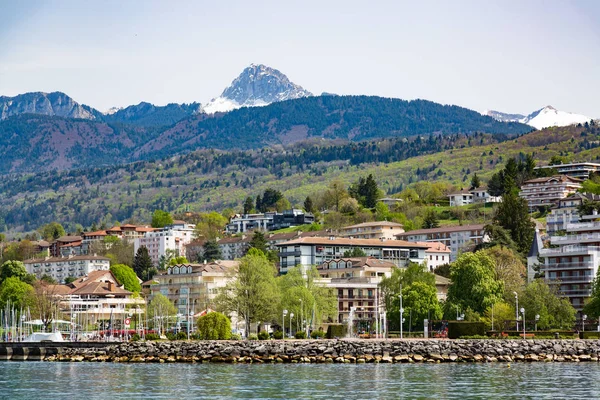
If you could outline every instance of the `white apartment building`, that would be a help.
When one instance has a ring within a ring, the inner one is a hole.
[[[214,299],[218,293],[218,289],[226,285],[231,278],[232,274],[238,266],[238,261],[217,260],[213,262],[200,264],[186,264],[171,266],[163,273],[154,276],[153,280],[159,283],[150,286],[151,290],[151,298],[159,292],[170,300],[177,308],[179,314],[186,315],[192,313],[197,314],[211,307]]]
[[[600,171],[600,164],[596,163],[586,162],[579,163],[573,163],[554,165],[543,166],[535,167],[535,169],[554,169],[559,173],[557,174],[566,175],[576,178],[585,179],[589,178],[589,174]]]
[[[313,265],[319,265],[326,261],[338,258],[343,258],[345,253],[356,248],[361,249],[366,255],[384,261],[389,261],[400,267],[404,267],[410,262],[422,263],[427,258],[425,253],[429,246],[424,244],[420,244],[401,240],[339,238],[333,236],[329,237],[303,237],[280,243],[275,246],[279,249],[280,273],[285,275],[290,267],[299,266],[307,268]]]
[[[591,294],[591,285],[598,271],[598,266],[600,262],[600,222],[593,221],[591,222],[580,222],[567,225],[565,236],[551,236],[550,243],[559,247],[551,248],[543,248],[537,231],[528,259],[528,279],[533,279],[533,266],[538,265],[540,271],[544,276],[546,283],[553,285],[558,285],[559,292],[569,298],[574,308],[581,311],[586,300]],[[540,265],[539,258],[543,259]]]
[[[194,236],[194,231],[195,225],[186,223],[182,221],[175,221],[174,224],[163,228],[148,232],[142,237],[135,238],[134,243],[134,251],[136,254],[140,247],[145,246],[148,250],[150,256],[154,265],[158,265],[161,256],[166,256],[168,251],[173,252],[176,256],[180,256],[186,255],[185,246],[193,240]]]
[[[583,180],[565,175],[557,175],[557,176],[538,178],[533,179],[523,182],[519,196],[527,201],[529,206],[530,210],[543,206],[552,206],[557,204],[559,200],[563,199],[580,189]]]
[[[273,223],[275,212],[266,212],[268,213],[235,215],[230,220],[226,227],[226,232],[230,234],[243,233],[253,230],[267,231],[269,225]]]
[[[79,255],[81,256],[59,257],[49,257],[24,260],[23,262],[28,273],[34,274],[38,280],[44,275],[48,275],[60,283],[64,283],[66,278],[70,277],[75,278],[87,275],[95,271],[107,271],[110,267],[110,259],[105,257],[91,255]]]
[[[484,233],[484,224],[471,224],[473,225],[451,226],[436,228],[415,230],[403,233],[396,236],[399,240],[406,240],[412,242],[439,242],[450,248],[450,261],[454,261],[458,256],[460,250],[464,247],[478,244],[489,241],[489,237]]]
[[[367,222],[344,227],[338,230],[337,236],[344,238],[369,239],[377,239],[384,238],[390,240],[394,240],[396,235],[404,232],[403,225],[398,223],[385,221],[377,221],[373,222]]]

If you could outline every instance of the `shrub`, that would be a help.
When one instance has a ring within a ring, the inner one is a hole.
[[[326,337],[326,333],[324,331],[320,330],[316,330],[311,332],[311,338],[315,339],[324,338]]]
[[[257,335],[252,333],[252,335],[251,333],[248,337],[248,340],[254,341],[258,340],[258,336]]]
[[[485,335],[485,322],[455,321],[448,321],[448,338],[452,339],[456,339],[465,336],[481,336]]]
[[[176,334],[172,332],[167,332],[165,336],[166,336],[168,340],[175,340],[176,338]]]
[[[257,336],[259,340],[269,340],[270,338],[270,336],[268,332],[266,331],[260,331]]]
[[[176,335],[176,340],[187,340],[188,336],[186,332],[178,332]]]
[[[273,338],[276,339],[283,339],[283,332],[280,330],[273,332]]]
[[[131,340],[133,342],[139,341],[141,338],[139,334],[136,333],[132,335]]]
[[[579,337],[582,339],[600,339],[600,332],[592,331],[583,331],[585,332],[580,332],[580,333]]]
[[[149,333],[145,335],[145,339],[151,341],[155,340],[159,340],[160,338],[160,336],[158,334],[154,333]]]
[[[330,325],[327,327],[327,331],[326,336],[328,339],[341,338],[346,336],[346,326],[344,325],[339,324],[335,325]]]
[[[200,334],[196,332],[195,332],[191,334],[190,337],[193,340],[201,340]]]
[[[303,331],[299,331],[295,333],[295,338],[298,339],[306,339],[306,333]]]
[[[230,339],[231,340],[242,340],[242,338],[241,334],[237,333],[232,333]]]
[[[228,340],[231,336],[231,324],[229,319],[223,314],[216,312],[211,312],[199,318],[197,322],[197,328],[199,335],[202,340]]]

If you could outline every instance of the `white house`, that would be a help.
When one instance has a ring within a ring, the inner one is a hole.
[[[468,189],[462,189],[459,191],[448,195],[450,203],[450,206],[463,206],[473,204],[473,195]]]
[[[134,243],[134,251],[136,254],[140,247],[145,246],[148,250],[151,259],[154,265],[158,265],[161,256],[166,256],[168,251],[172,252],[177,256],[186,254],[185,246],[193,240],[194,236],[194,231],[195,225],[186,223],[182,221],[175,221],[174,224],[154,231],[148,232],[142,237],[135,238]]]

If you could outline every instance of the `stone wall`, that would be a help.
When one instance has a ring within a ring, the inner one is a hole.
[[[95,362],[214,362],[237,363],[380,363],[451,362],[510,362],[525,361],[566,362],[599,361],[600,342],[596,340],[433,340],[295,340],[247,341],[205,341],[141,342],[114,344],[71,343],[67,344],[11,343],[0,344],[0,360],[86,361]]]

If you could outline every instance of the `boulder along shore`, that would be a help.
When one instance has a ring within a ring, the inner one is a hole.
[[[474,340],[342,340],[336,340],[280,340],[258,341],[181,341],[134,342],[113,344],[109,343],[0,343],[0,360],[23,360],[81,362],[150,362],[159,363],[180,362],[197,363],[201,362],[222,363],[424,363],[491,362],[599,362],[600,340]]]

